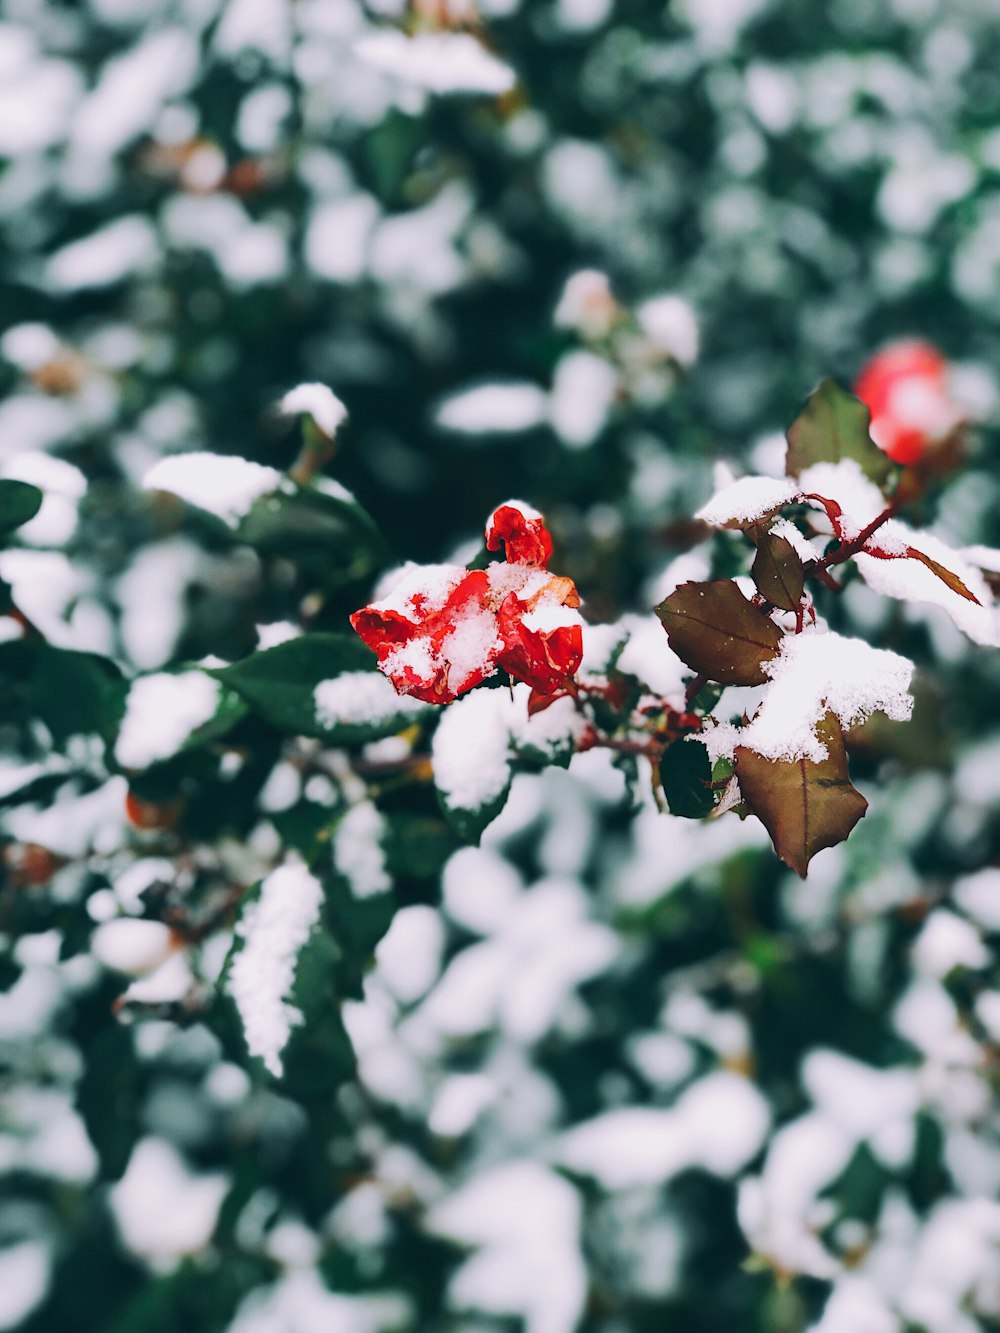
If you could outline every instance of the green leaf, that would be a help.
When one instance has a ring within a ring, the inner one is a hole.
[[[775,535],[768,529],[757,527],[757,551],[751,570],[751,575],[761,595],[773,605],[788,611],[795,611],[799,606],[803,592],[805,575],[802,562],[791,543],[786,539]]]
[[[474,807],[462,807],[449,803],[443,793],[438,791],[439,805],[448,825],[463,842],[478,845],[484,830],[501,811],[506,803],[510,787],[510,778],[507,785],[500,794],[482,806]]]
[[[320,683],[348,672],[375,672],[375,656],[355,635],[313,633],[253,654],[231,666],[215,670],[213,674],[240,695],[257,715],[281,731],[328,740],[341,745],[358,744],[399,732],[412,722],[414,712],[400,699],[400,711],[371,722],[324,725],[317,716],[315,690]]]
[[[674,652],[695,671],[723,684],[756,685],[765,683],[768,679],[761,665],[776,656],[783,636],[778,627],[744,597],[735,583],[727,579],[710,582],[691,582],[681,585],[656,608]]]
[[[107,742],[114,738],[124,711],[127,685],[114,663],[98,655],[53,647],[42,640],[31,638],[0,645],[0,679],[4,680],[0,716],[15,721],[28,716],[38,717],[50,731],[56,744],[63,744],[70,736],[98,734]]]
[[[857,461],[865,475],[882,488],[896,470],[887,454],[874,443],[869,435],[870,410],[859,400],[842,389],[833,380],[827,379],[822,382],[809,398],[803,410],[787,432],[786,473],[797,479],[803,470],[818,462],[836,463],[848,458]]]
[[[712,765],[705,745],[691,737],[674,741],[665,751],[660,762],[660,776],[664,794],[671,813],[684,818],[700,819],[710,813],[714,806],[714,794],[712,788]]]
[[[283,555],[313,564],[327,582],[345,583],[364,579],[387,562],[389,551],[373,520],[351,495],[333,482],[322,478],[310,487],[297,487],[287,482],[282,489],[257,500],[236,528],[236,539],[268,554]]]
[[[20,481],[7,479],[0,481],[0,536],[6,535],[30,520],[39,512],[43,498],[43,492],[36,486]]]
[[[734,754],[736,772],[744,800],[766,827],[778,856],[804,879],[810,859],[820,850],[844,841],[867,810],[867,802],[849,781],[846,751],[839,721],[830,713],[817,726],[817,734],[827,744],[828,756],[820,762],[804,759],[781,761],[770,760],[745,747],[737,747]]]

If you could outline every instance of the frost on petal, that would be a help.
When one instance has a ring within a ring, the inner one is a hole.
[[[583,652],[583,623],[578,611],[579,598],[572,580],[554,576],[528,601],[516,592],[510,593],[500,606],[497,619],[503,647],[497,662],[514,677],[530,685],[540,694],[551,694],[565,687],[579,669]]]
[[[305,414],[311,417],[318,428],[328,439],[332,439],[347,416],[347,408],[328,386],[321,383],[303,383],[286,393],[280,401],[279,410],[285,415]]]
[[[507,562],[513,564],[526,564],[545,568],[552,553],[552,541],[541,514],[523,501],[509,500],[492,513],[486,524],[486,544],[489,551],[498,551],[503,542]]]
[[[449,809],[477,811],[490,806],[502,797],[510,781],[510,721],[513,706],[507,691],[494,689],[478,691],[448,708],[442,717],[432,741],[432,760],[435,783]]]
[[[235,526],[258,498],[275,490],[281,482],[281,474],[276,470],[236,456],[218,455],[207,452],[192,452],[166,457],[155,464],[145,476],[142,483],[143,489],[165,491],[175,494],[188,503],[213,513],[231,526]]]
[[[509,91],[514,85],[516,76],[510,67],[490,54],[472,34],[448,32],[420,32],[410,37],[394,29],[371,33],[357,42],[353,49],[362,60],[385,73],[438,94],[481,93],[499,95]]]
[[[347,672],[318,684],[314,692],[316,717],[320,725],[332,729],[339,726],[377,724],[399,717],[420,713],[424,707],[421,702],[411,697],[400,697],[385,676],[369,671]]]
[[[882,595],[906,601],[936,605],[946,610],[954,621],[974,642],[987,646],[1000,646],[1000,610],[995,606],[988,584],[978,569],[958,552],[931,534],[914,531],[894,519],[877,532],[870,542],[871,547],[894,553],[910,549],[917,550],[955,576],[978,601],[972,602],[952,588],[919,559],[900,556],[888,559],[865,553],[854,556],[855,562],[867,585]]]
[[[298,860],[291,860],[268,875],[260,885],[259,896],[246,907],[236,929],[237,946],[225,986],[238,1008],[249,1053],[262,1059],[266,1068],[278,1078],[282,1073],[281,1054],[295,1025],[302,1021],[302,1013],[289,1002],[298,956],[319,918],[324,893],[321,884]]]
[[[845,730],[861,723],[875,712],[882,712],[894,720],[908,720],[914,704],[909,689],[914,667],[909,660],[887,650],[875,649],[862,640],[816,630],[783,637],[778,655],[763,664],[763,671],[771,678],[760,707],[749,724],[740,728],[727,724],[705,730],[703,738],[713,758],[732,752],[734,745],[743,746],[773,760],[809,759],[818,762],[826,757],[826,749],[815,730],[825,713],[834,712]]]
[[[140,769],[173,756],[192,733],[212,717],[218,707],[220,684],[204,672],[195,670],[176,674],[164,672],[138,678],[131,686],[115,752],[119,763],[125,768]]]
[[[366,800],[354,805],[339,821],[333,843],[333,860],[335,868],[347,882],[354,897],[359,900],[369,898],[391,889],[391,880],[387,871],[382,839],[385,829],[385,821],[373,802]]]
[[[793,501],[799,490],[798,484],[792,480],[750,476],[725,484],[694,516],[713,527],[720,527],[730,523],[741,524],[751,523]]]
[[[489,580],[484,570],[467,571],[455,566],[413,567],[386,597],[352,614],[350,622],[364,642],[377,653],[380,668],[399,692],[433,704],[447,702],[494,674],[497,655],[502,647],[490,601]]]

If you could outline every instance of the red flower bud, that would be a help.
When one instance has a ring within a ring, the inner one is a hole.
[[[897,462],[908,465],[919,461],[930,447],[947,438],[961,421],[962,413],[949,397],[947,361],[931,343],[915,340],[903,340],[889,345],[870,359],[862,370],[855,385],[855,393],[869,408],[872,414],[871,433],[876,443]]]

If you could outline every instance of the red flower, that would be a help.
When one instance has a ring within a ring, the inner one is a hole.
[[[546,567],[553,545],[541,515],[514,500],[496,509],[485,533],[490,551],[505,545],[507,560],[492,562],[486,570],[468,571],[456,566],[411,566],[387,596],[351,615],[351,623],[364,642],[377,653],[380,668],[401,694],[409,694],[430,703],[447,703],[502,669],[543,695],[564,689],[579,667],[582,656],[582,622],[576,611],[580,601],[572,580],[548,574]]]
[[[897,462],[908,465],[917,462],[931,446],[947,437],[961,421],[962,414],[948,395],[948,363],[932,344],[918,340],[903,340],[889,345],[870,359],[862,370],[855,385],[855,393],[869,408],[872,415],[871,434],[876,443]]]

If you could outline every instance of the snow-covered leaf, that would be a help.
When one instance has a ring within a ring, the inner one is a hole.
[[[777,654],[783,636],[778,627],[744,597],[735,583],[729,580],[683,583],[656,608],[674,652],[694,670],[722,684],[759,685],[768,680],[762,665]]]
[[[792,760],[770,760],[750,749],[738,746],[734,752],[736,773],[744,800],[765,825],[779,857],[804,879],[810,859],[822,849],[843,841],[867,810],[867,802],[849,781],[846,752],[840,726],[833,714],[828,714],[817,730],[827,749],[827,757],[819,762],[803,758]]]

